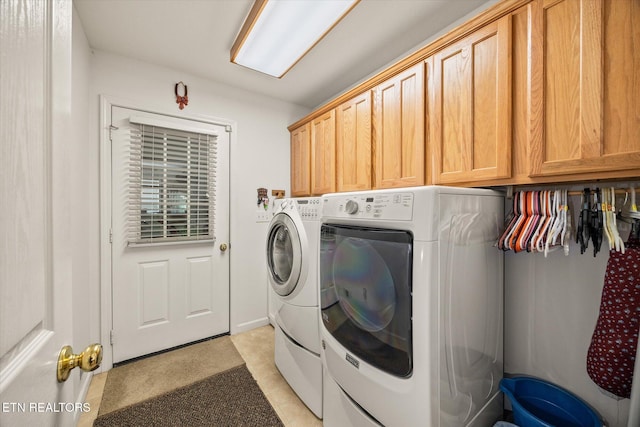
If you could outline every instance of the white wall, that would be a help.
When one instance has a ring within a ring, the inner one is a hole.
[[[189,75],[183,72],[165,68],[104,52],[94,51],[91,56],[90,95],[90,115],[91,137],[89,142],[92,152],[88,158],[92,163],[91,187],[97,190],[99,186],[98,165],[99,139],[98,124],[100,95],[127,102],[128,106],[152,109],[156,112],[189,117],[208,116],[237,122],[231,149],[230,253],[231,299],[231,333],[237,333],[268,323],[264,252],[267,223],[256,223],[257,188],[284,189],[289,192],[290,171],[288,125],[308,113],[308,109]],[[189,104],[181,111],[175,101],[174,84],[182,80],[188,87]],[[91,217],[100,214],[96,205]]]
[[[570,255],[566,256],[560,251],[549,254],[547,258],[540,254],[506,252],[505,257],[505,372],[509,374],[523,374],[535,376],[552,382],[576,394],[596,409],[612,427],[626,427],[629,409],[629,399],[615,400],[601,393],[586,372],[586,357],[598,315],[607,262],[609,257],[608,245],[605,241],[599,254],[594,258],[591,242],[586,253],[581,255],[579,246],[573,241],[570,247]],[[574,223],[580,204],[580,196],[572,196]],[[625,224],[620,224],[620,230],[625,228]],[[616,183],[619,188],[625,185]]]

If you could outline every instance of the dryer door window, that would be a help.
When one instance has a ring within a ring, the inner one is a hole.
[[[290,294],[294,289],[300,277],[302,263],[301,244],[299,235],[297,229],[289,216],[285,214],[281,213],[275,216],[271,224],[267,240],[267,262],[270,278],[270,282],[274,290],[278,295],[285,296]]]
[[[402,377],[410,376],[412,369],[411,296],[412,278],[412,253],[413,239],[410,232],[405,231],[323,224],[321,228],[320,261],[320,272],[321,312],[324,326],[346,350],[370,364],[391,374]]]

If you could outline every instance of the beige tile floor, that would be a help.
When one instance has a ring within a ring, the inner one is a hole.
[[[231,336],[232,341],[245,361],[248,368],[286,427],[322,427],[322,421],[315,417],[311,411],[306,407],[289,386],[276,368],[274,360],[274,329],[269,325]],[[101,373],[93,377],[85,400],[91,407],[91,412],[83,413],[77,425],[79,427],[90,427],[97,416],[107,375],[107,373]]]

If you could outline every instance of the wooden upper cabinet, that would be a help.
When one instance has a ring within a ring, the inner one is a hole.
[[[530,180],[529,176],[530,170],[529,150],[532,136],[531,128],[532,122],[531,97],[532,89],[530,84],[532,62],[528,47],[531,45],[533,5],[529,3],[513,12],[511,16],[512,50],[512,111],[511,115],[512,139],[511,143],[512,163],[511,178],[513,182],[526,182]]]
[[[535,35],[532,39],[532,60],[533,64],[532,87],[532,110],[539,113],[534,117],[530,158],[531,164],[530,176],[544,176],[640,168],[640,35],[640,2],[636,0],[535,0],[532,4],[534,8],[534,27]]]
[[[372,114],[371,103],[371,91],[366,92],[347,101],[336,108],[336,191],[354,191],[371,189],[372,185],[371,179],[372,163],[371,157],[372,137],[371,118]]]
[[[320,195],[335,192],[335,168],[336,164],[335,147],[335,110],[332,109],[326,113],[314,119],[311,123],[311,195]]]
[[[454,184],[475,186],[527,184],[617,178],[637,178],[640,174],[640,8],[640,0],[505,0],[346,93],[290,127],[292,134],[292,194],[296,196],[317,195],[331,192],[438,184]]]
[[[511,15],[506,16],[483,27],[457,42],[439,51],[426,62],[428,68],[433,60],[433,71],[428,69],[429,103],[429,142],[432,164],[432,177],[435,184],[459,183],[511,177]]]
[[[291,191],[292,197],[297,197],[308,196],[311,194],[310,167],[311,152],[310,148],[311,138],[311,123],[307,123],[291,131]]]
[[[424,86],[424,63],[420,63],[392,77],[374,88],[374,115],[373,119],[374,137],[374,175],[373,188],[385,188],[421,185],[425,184],[425,146],[424,123],[425,119],[424,108],[425,93]]]

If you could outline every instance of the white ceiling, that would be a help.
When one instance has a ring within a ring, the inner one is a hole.
[[[253,4],[253,0],[74,0],[75,6],[92,49],[113,53],[180,70],[186,73],[308,107],[315,108],[398,59],[464,16],[486,4],[488,0],[362,0],[324,39],[280,80],[230,63],[229,52],[237,34]]]

